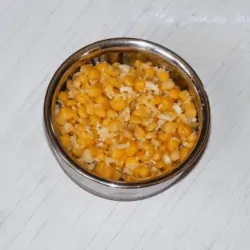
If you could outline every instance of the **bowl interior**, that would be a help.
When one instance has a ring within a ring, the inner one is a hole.
[[[50,103],[48,112],[49,120],[54,138],[57,144],[61,144],[57,138],[59,134],[55,121],[55,109],[56,101],[59,91],[63,90],[66,86],[65,82],[75,73],[76,73],[83,64],[96,64],[103,61],[111,63],[118,62],[122,64],[132,65],[136,60],[140,60],[144,62],[150,62],[154,65],[168,70],[171,77],[181,89],[187,89],[193,97],[198,113],[198,120],[199,124],[198,129],[198,140],[193,150],[187,159],[175,169],[172,173],[166,174],[167,178],[175,175],[185,167],[190,167],[201,154],[207,141],[209,125],[209,106],[206,94],[200,80],[196,74],[186,62],[173,52],[161,46],[145,41],[138,40],[134,39],[126,42],[107,40],[95,43],[81,49],[75,53],[64,62],[57,71],[54,76],[49,87],[47,94]],[[77,165],[74,159],[67,153],[67,157],[71,159]],[[83,173],[88,175],[85,170],[81,170]],[[61,145],[59,149],[63,149]]]

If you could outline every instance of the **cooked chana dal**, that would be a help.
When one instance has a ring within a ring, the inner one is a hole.
[[[83,65],[66,83],[66,90],[59,92],[56,108],[56,120],[60,133],[60,141],[63,146],[76,160],[80,166],[104,179],[126,181],[138,181],[155,177],[170,172],[186,159],[196,143],[198,135],[197,130],[198,123],[197,118],[197,111],[191,96],[188,90],[181,90],[170,77],[168,71],[154,66],[149,62],[145,63],[137,60],[133,66],[123,65],[118,63],[110,64],[106,62],[102,62],[95,65]]]

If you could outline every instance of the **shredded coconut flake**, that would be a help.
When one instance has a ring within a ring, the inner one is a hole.
[[[141,164],[128,164],[130,165],[126,165],[126,167],[124,169],[124,173],[131,174],[135,168],[136,168]]]
[[[183,146],[188,148],[192,148],[193,144],[192,143],[184,142],[182,144]]]
[[[58,114],[60,108],[58,104],[56,104],[55,107],[55,114]]]
[[[109,99],[112,99],[115,95],[115,93],[114,92],[109,90],[110,89],[105,88],[104,91],[106,95]]]
[[[70,123],[66,123],[63,127],[65,131],[65,132],[69,133],[73,131],[73,129],[74,129],[72,124]]]
[[[143,123],[144,126],[147,126],[155,120],[151,119],[147,119],[149,120],[145,120]]]
[[[180,140],[176,137],[172,137],[172,139],[179,142]]]
[[[141,68],[144,69],[148,69],[150,67],[151,63],[145,63],[141,65]]]
[[[112,164],[118,164],[118,162],[112,158],[108,157],[106,157],[105,160],[105,164],[109,166]]]
[[[168,121],[172,121],[176,118],[174,118],[168,115],[162,114],[161,114],[157,117],[161,120]]]
[[[148,133],[146,135],[146,139],[152,139],[152,134]]]
[[[92,135],[92,132],[89,126],[85,126],[85,130],[87,133]]]
[[[156,167],[152,167],[151,170],[153,172],[158,172],[158,169]]]
[[[173,103],[173,108],[175,112],[179,115],[183,114],[182,113],[182,110],[180,106],[176,103],[174,105]]]
[[[120,114],[119,117],[125,121],[129,121],[130,119],[130,110],[127,106]]]
[[[156,130],[159,130],[165,122],[164,120],[159,120],[157,124]]]
[[[89,149],[86,149],[83,153],[83,154],[80,159],[82,162],[87,163],[92,163],[94,159],[93,158],[91,153]]]
[[[68,93],[68,97],[71,99],[72,99],[76,96],[75,95],[74,91],[70,90]]]
[[[132,88],[133,87],[124,86],[120,88],[121,93],[124,93],[125,92],[133,94],[134,92]]]
[[[92,164],[87,164],[87,166],[88,170],[92,171],[95,167],[97,165],[94,163],[90,163]]]
[[[182,115],[181,117],[184,123],[189,124],[190,123],[188,119],[185,115]]]
[[[169,163],[170,165],[172,161],[170,157],[171,156],[165,155],[163,157],[163,162],[168,165]]]
[[[156,78],[155,76],[153,79],[153,83],[154,81],[156,83],[158,80],[157,76]]]
[[[131,68],[130,66],[126,65],[121,65],[120,63],[119,68],[123,73],[129,73],[129,72]]]
[[[132,173],[132,171],[130,169],[126,168],[124,168],[123,171],[125,174],[131,175]]]
[[[102,142],[106,141],[109,137],[110,139],[110,134],[108,128],[102,127],[98,128],[100,127],[97,127],[97,131],[100,137],[99,140]]]
[[[182,101],[180,99],[176,102],[180,105],[182,105]]]
[[[197,122],[197,118],[189,118],[191,119],[188,118],[184,115],[181,116],[181,117],[184,123],[188,124],[189,126],[191,122],[192,123],[196,123]]]
[[[155,94],[157,94],[158,95],[160,91],[159,90],[158,86],[153,83],[153,82],[148,81],[147,80],[146,85],[147,90],[151,90],[155,92]]]

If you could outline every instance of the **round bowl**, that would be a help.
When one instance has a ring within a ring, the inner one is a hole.
[[[201,156],[204,150],[208,140],[210,128],[210,108],[208,98],[201,81],[193,69],[179,56],[170,50],[160,45],[145,40],[130,38],[114,38],[96,42],[80,49],[68,58],[57,70],[50,82],[46,94],[44,104],[44,116],[45,132],[50,145],[58,161],[62,168],[71,179],[81,187],[93,194],[108,199],[126,201],[143,199],[157,194],[166,189],[175,183],[188,173],[195,165]],[[103,179],[81,168],[76,162],[63,148],[58,139],[54,114],[56,99],[59,91],[64,88],[66,79],[77,71],[82,64],[89,63],[95,64],[101,61],[106,61],[112,63],[117,62],[130,65],[137,59],[144,61],[151,61],[153,65],[163,67],[169,71],[176,84],[183,88],[187,88],[193,97],[198,111],[199,128],[198,129],[198,139],[194,148],[186,160],[171,172],[157,178],[138,182],[127,182],[111,181]]]

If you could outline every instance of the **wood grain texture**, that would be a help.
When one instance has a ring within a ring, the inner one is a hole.
[[[125,1],[109,0],[42,0],[1,0],[0,9],[0,112],[1,116],[0,143],[1,160],[0,173],[0,250],[105,250],[153,250],[244,250],[249,249],[250,213],[250,171],[249,167],[250,133],[250,17],[248,0],[212,0],[208,1],[194,0],[129,0]],[[44,137],[42,123],[42,104],[47,85],[54,72],[64,59],[82,46],[100,39],[118,36],[128,36],[148,39],[170,48],[186,59],[194,68],[202,79],[209,96],[212,112],[212,131],[208,147],[202,159],[190,175],[177,185],[157,196],[143,201],[126,203],[113,202],[97,198],[82,190],[68,179],[59,167],[50,150]]]

